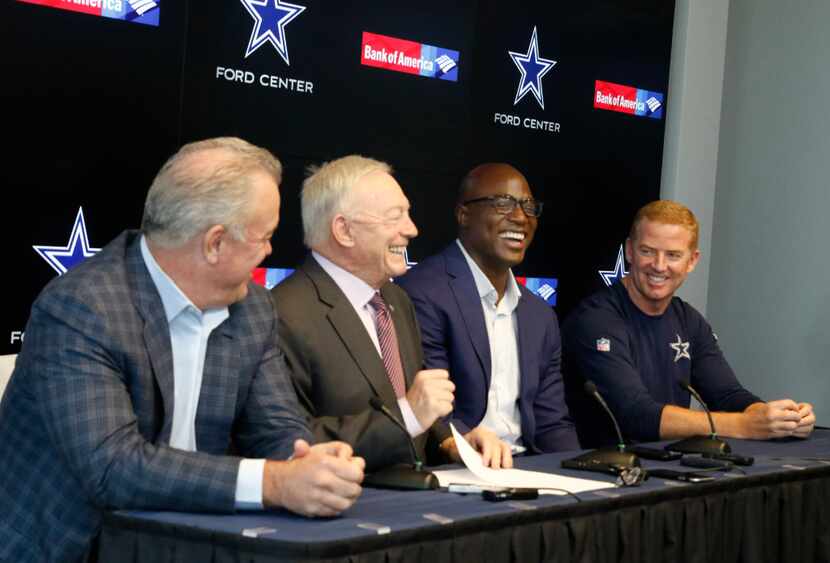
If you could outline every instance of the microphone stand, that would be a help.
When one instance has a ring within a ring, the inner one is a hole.
[[[423,464],[418,456],[411,438],[406,428],[378,397],[371,397],[369,401],[372,408],[381,413],[394,423],[404,434],[409,445],[412,460],[412,464],[397,464],[383,468],[366,475],[363,481],[363,485],[375,488],[403,490],[430,490],[439,488],[439,482],[433,473],[424,469]]]
[[[702,406],[707,416],[711,431],[710,435],[706,436],[699,435],[690,437],[665,446],[665,449],[685,453],[697,453],[707,455],[729,454],[732,451],[730,445],[722,439],[718,438],[713,420],[709,408],[694,388],[686,380],[682,380],[678,382],[682,388],[690,393]]]
[[[562,467],[608,473],[617,474],[628,468],[640,466],[640,460],[635,454],[627,451],[618,423],[612,412],[598,391],[596,385],[591,381],[586,381],[584,388],[586,392],[597,400],[612,420],[618,437],[618,443],[616,447],[596,449],[567,460],[562,460]]]

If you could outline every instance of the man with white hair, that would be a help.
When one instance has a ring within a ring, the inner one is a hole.
[[[444,369],[422,370],[423,356],[414,310],[408,298],[390,279],[406,272],[405,249],[418,232],[409,215],[410,204],[386,163],[359,156],[348,156],[322,165],[303,183],[302,210],[305,242],[312,252],[296,272],[272,290],[280,314],[279,333],[301,406],[307,411],[315,438],[343,440],[353,446],[356,454],[365,458],[368,471],[412,460],[407,438],[386,416],[369,406],[371,397],[381,400],[405,425],[420,454],[430,462],[442,462],[456,454],[448,428],[440,419],[452,411],[454,386]],[[475,435],[469,437],[477,448],[483,447]]]
[[[279,221],[281,165],[269,152],[233,137],[187,144],[162,167],[148,193],[141,231],[125,231],[96,255],[49,284],[34,303],[24,344],[0,408],[0,562],[77,561],[94,554],[94,540],[105,508],[229,512],[239,509],[283,508],[306,515],[334,515],[351,506],[360,493],[364,463],[346,443],[308,444],[312,437],[299,410],[278,345],[277,322],[267,291],[251,283],[249,272],[271,252],[270,241]]]

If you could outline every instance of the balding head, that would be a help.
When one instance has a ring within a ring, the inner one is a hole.
[[[532,193],[524,175],[511,165],[504,163],[487,163],[475,167],[463,179],[459,190],[456,214],[460,240],[466,250],[492,282],[501,295],[508,270],[522,261],[535,233],[538,220],[535,212],[525,213],[523,206],[534,205]]]
[[[492,195],[493,190],[497,190],[501,187],[514,183],[523,184],[529,193],[528,183],[524,175],[511,165],[504,163],[486,163],[475,167],[465,176],[461,183],[458,194],[458,203],[481,197],[481,193],[488,192],[484,195]]]

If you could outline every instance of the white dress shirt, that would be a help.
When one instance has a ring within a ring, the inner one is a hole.
[[[195,430],[195,421],[200,394],[208,339],[212,331],[229,317],[228,307],[200,311],[156,262],[142,235],[140,243],[142,256],[154,284],[159,293],[169,326],[173,360],[174,398],[173,420],[169,446],[188,451],[198,451]],[[265,460],[243,459],[239,466],[235,497],[237,509],[262,509],[262,484]]]
[[[501,439],[510,444],[514,452],[525,451],[521,444],[521,420],[518,404],[520,388],[520,369],[518,347],[518,325],[516,317],[516,311],[521,293],[512,271],[508,271],[508,280],[503,298],[498,303],[498,292],[479,266],[469,255],[459,240],[455,240],[459,247],[472,272],[481,303],[488,337],[491,360],[491,374],[486,413],[480,424],[491,430]]]
[[[329,276],[333,279],[335,283],[345,295],[362,322],[379,355],[383,359],[377,334],[374,308],[368,303],[375,294],[376,290],[359,278],[316,252],[312,251],[312,256]],[[398,398],[398,404],[403,416],[403,421],[411,437],[416,437],[425,431],[418,421],[408,401],[405,396]]]

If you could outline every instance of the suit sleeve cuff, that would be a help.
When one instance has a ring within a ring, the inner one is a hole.
[[[235,508],[238,510],[259,510],[263,509],[262,489],[266,459],[242,459],[239,466],[236,486],[235,499]]]
[[[414,438],[425,432],[425,429],[421,427],[406,397],[405,396],[398,399],[398,404],[403,417],[404,423],[411,437]]]

